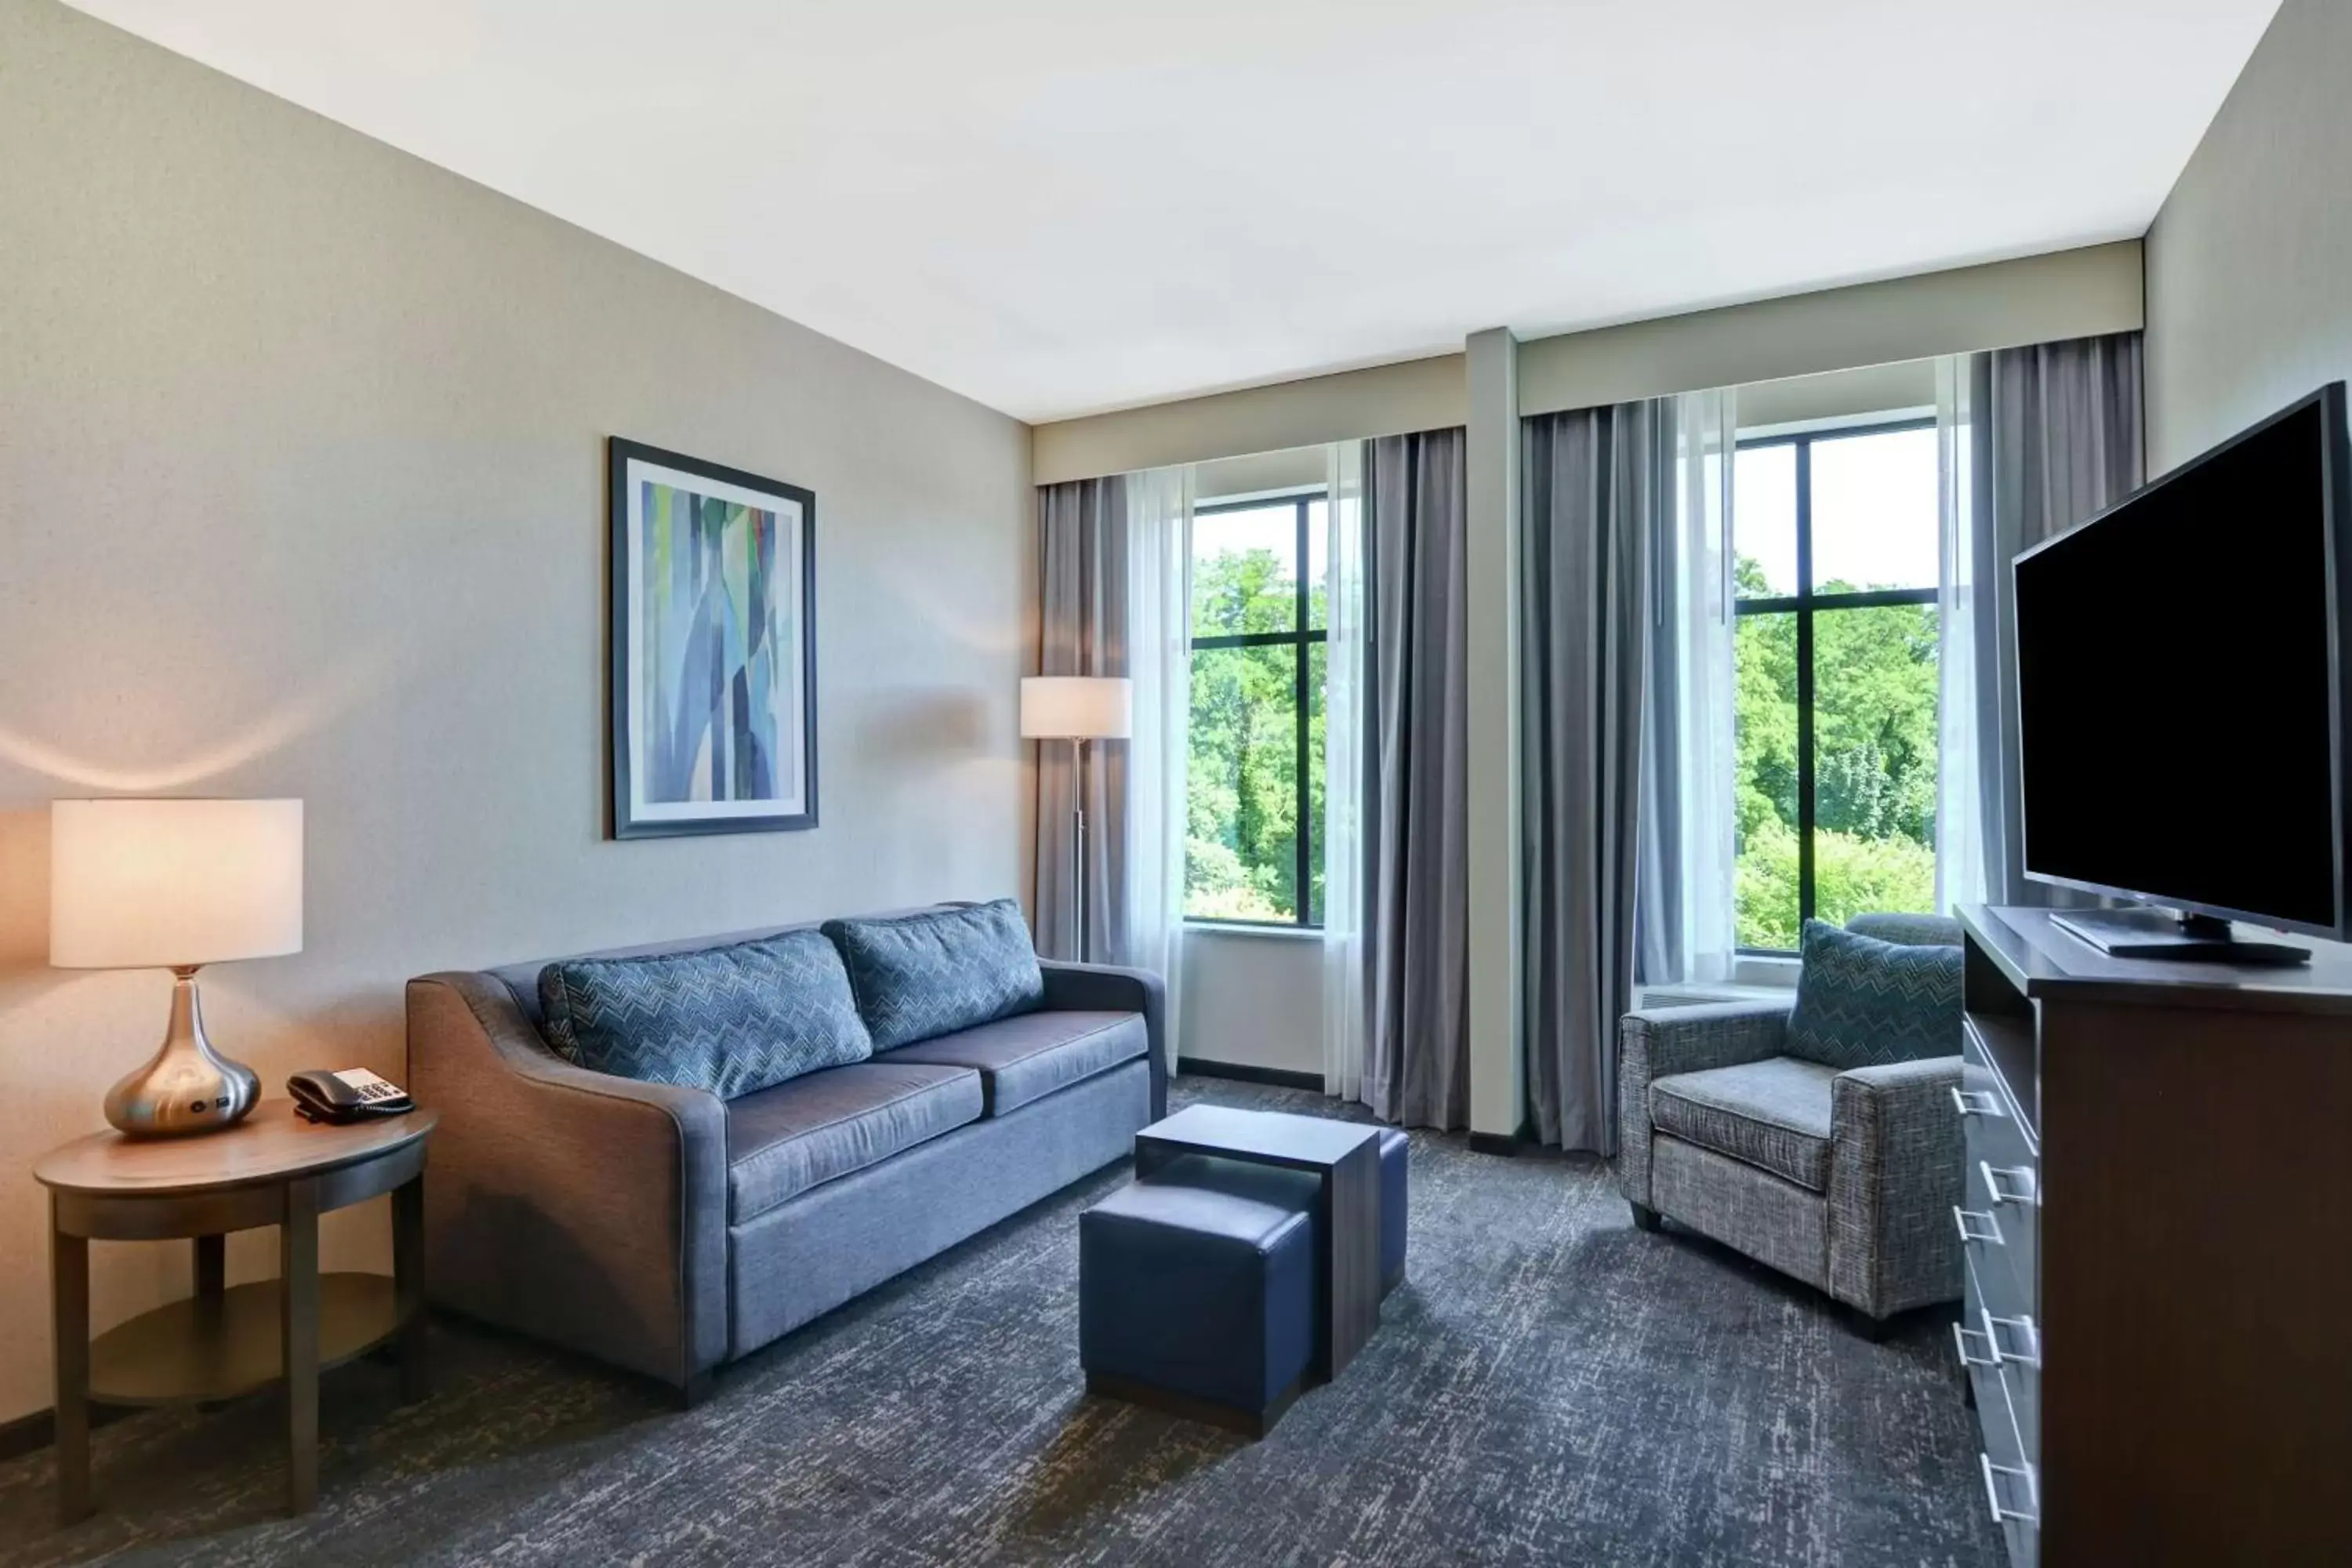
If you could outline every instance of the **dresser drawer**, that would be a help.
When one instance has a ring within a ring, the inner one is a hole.
[[[1966,1221],[1956,1221],[1969,1238],[1963,1247],[1987,1277],[1984,1282],[2004,1313],[2037,1312],[2039,1295],[2040,1175],[2038,1161],[2019,1156],[2013,1123],[1991,1122],[1972,1115],[1966,1123],[1966,1163],[1962,1205]]]
[[[1984,1509],[2000,1532],[2011,1568],[2033,1568],[2038,1562],[2040,1519],[2040,1471],[2034,1424],[2021,1424],[2015,1401],[2020,1387],[2014,1365],[1994,1353],[1994,1340],[1984,1325],[1986,1308],[1980,1278],[1970,1261],[1965,1282],[1965,1318],[1954,1329],[1954,1343],[1975,1397],[1980,1435],[1977,1505]]]

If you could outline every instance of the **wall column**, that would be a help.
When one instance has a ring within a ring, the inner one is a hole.
[[[1466,524],[1467,530],[1469,1015],[1470,1118],[1474,1146],[1503,1150],[1514,1146],[1526,1118],[1521,930],[1520,688],[1519,585],[1521,545],[1517,342],[1507,328],[1475,333],[1467,342]]]

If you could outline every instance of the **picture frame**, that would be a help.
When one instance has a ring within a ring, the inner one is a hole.
[[[609,834],[614,839],[813,829],[818,826],[815,498],[808,489],[616,437],[608,437]]]

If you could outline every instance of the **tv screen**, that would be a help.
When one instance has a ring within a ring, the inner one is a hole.
[[[2032,878],[2320,934],[2344,935],[2338,867],[2339,747],[2331,547],[2343,548],[2334,467],[2344,448],[2344,394],[2338,384],[2137,493],[2099,517],[2017,557],[2013,577],[2025,869]]]

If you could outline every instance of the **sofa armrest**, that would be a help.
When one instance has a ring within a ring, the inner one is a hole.
[[[1150,1118],[1155,1122],[1167,1115],[1168,1042],[1166,1038],[1164,981],[1155,973],[1135,968],[1040,960],[1045,986],[1044,1010],[1139,1012],[1143,1017],[1149,1045]]]
[[[1790,1003],[1774,998],[1634,1011],[1623,1016],[1620,1026],[1618,1174],[1626,1199],[1643,1209],[1653,1209],[1650,1182],[1652,1131],[1649,1103],[1651,1083],[1666,1076],[1762,1060],[1782,1054]]]
[[[442,1118],[427,1155],[426,1290],[436,1303],[582,1351],[685,1388],[728,1356],[727,1124],[723,1102],[706,1090],[617,1078],[576,1067],[553,1054],[499,981],[481,973],[439,973],[411,981],[407,988],[409,1089]]]
[[[1964,1193],[1964,1133],[1950,1096],[1961,1081],[1961,1058],[1948,1056],[1870,1067],[1841,1073],[1832,1082],[1829,1269],[1832,1294],[1875,1318],[1961,1295],[1962,1254],[1951,1211]]]

